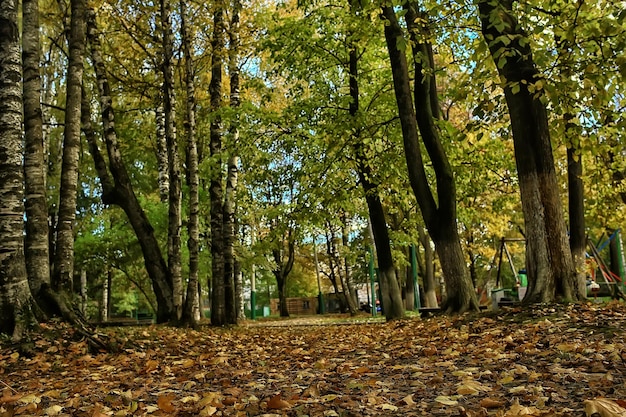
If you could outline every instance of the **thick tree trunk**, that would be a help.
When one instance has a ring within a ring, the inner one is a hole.
[[[541,101],[543,91],[541,87],[542,81],[535,66],[527,37],[519,25],[513,11],[511,1],[480,0],[479,7],[483,35],[489,46],[490,51],[498,67],[510,115],[523,210],[525,219],[525,230],[527,239],[526,262],[529,284],[524,302],[550,302],[558,299],[575,300],[584,298],[578,282],[566,233],[548,126],[546,107]],[[507,39],[506,45],[501,39]],[[529,86],[534,87],[531,93]]]
[[[226,289],[224,285],[224,252],[225,248],[224,235],[223,191],[222,154],[222,122],[218,112],[222,106],[222,76],[224,45],[224,17],[225,9],[224,0],[217,0],[214,4],[212,50],[211,79],[209,87],[211,110],[214,114],[210,127],[210,154],[214,161],[214,170],[211,174],[210,188],[209,189],[211,214],[211,244],[212,266],[212,290],[211,323],[216,326],[228,325],[228,318],[226,312]]]
[[[416,113],[413,106],[408,69],[405,53],[398,46],[398,40],[404,36],[393,7],[385,6],[381,9],[386,20],[385,35],[390,58],[396,98],[403,134],[405,153],[411,186],[419,204],[423,217],[440,259],[446,285],[448,296],[444,302],[444,308],[448,314],[461,313],[470,310],[478,310],[478,301],[472,285],[461,248],[456,219],[456,194],[453,174],[440,140],[435,121],[439,113],[434,82],[434,66],[431,47],[422,38],[428,27],[417,27],[418,16],[414,5],[407,3],[405,16],[412,43],[415,71],[415,89],[414,93]],[[425,146],[432,161],[436,176],[438,206],[435,200],[426,176],[418,138],[418,126]]]
[[[175,122],[175,97],[173,73],[172,52],[173,47],[171,13],[170,0],[160,0],[161,14],[163,57],[162,67],[163,75],[163,104],[166,142],[167,146],[169,182],[168,207],[168,238],[167,242],[168,262],[168,267],[172,285],[175,319],[179,320],[182,314],[183,296],[181,242],[182,216],[182,195],[180,165]]]
[[[103,188],[102,199],[105,204],[115,204],[124,210],[140,244],[142,251],[147,272],[151,279],[157,302],[157,322],[161,323],[176,319],[175,315],[171,282],[168,269],[152,227],[135,194],[127,171],[117,145],[117,136],[115,128],[115,117],[110,90],[100,49],[100,44],[95,25],[95,15],[91,11],[89,21],[89,39],[91,47],[91,54],[98,84],[103,125],[109,163],[108,168],[100,151],[91,125],[90,110],[90,103],[84,97],[83,108],[83,127],[101,184]]]
[[[42,283],[50,283],[50,270],[48,224],[48,215],[46,193],[46,167],[44,157],[43,130],[43,117],[40,103],[41,97],[41,79],[39,69],[40,44],[39,31],[39,9],[37,0],[23,0],[22,4],[23,22],[22,53],[24,76],[23,90],[24,132],[25,148],[24,159],[26,224],[25,247],[29,285],[33,294],[37,295]]]
[[[31,307],[31,295],[28,283],[24,252],[24,198],[22,157],[23,153],[22,136],[22,109],[21,64],[17,10],[18,1],[1,1],[0,6],[0,116],[0,181],[0,249],[0,313],[0,333],[11,335],[14,341],[21,340],[26,329],[33,319]]]
[[[71,297],[73,290],[74,258],[74,226],[76,214],[79,154],[81,134],[81,106],[83,71],[83,65],[86,41],[86,0],[71,0],[71,21],[69,45],[69,64],[68,68],[62,169],[59,196],[59,216],[56,233],[56,248],[52,283],[54,291],[64,291]]]
[[[186,135],[187,139],[186,176],[187,185],[189,189],[188,239],[187,244],[189,252],[189,278],[181,322],[187,325],[196,326],[196,312],[199,308],[198,278],[199,262],[199,166],[196,132],[196,106],[192,50],[192,38],[187,21],[187,12],[185,0],[180,0],[181,28],[182,42],[185,61],[185,82],[187,95],[186,100]]]

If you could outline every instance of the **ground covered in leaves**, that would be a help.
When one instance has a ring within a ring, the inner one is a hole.
[[[410,319],[389,323],[357,323],[318,319],[274,322],[247,323],[234,329],[215,329],[207,326],[195,331],[162,326],[111,328],[101,329],[121,348],[118,354],[90,352],[86,342],[75,340],[72,330],[59,324],[45,326],[34,338],[30,356],[21,354],[5,341],[0,352],[0,416],[27,415],[86,416],[90,417],[171,415],[186,416],[367,416],[392,415],[415,416],[589,416],[596,412],[603,417],[626,416],[621,400],[626,400],[626,353],[624,331],[626,309],[623,304],[591,305],[537,306],[533,311],[509,310],[472,316]]]

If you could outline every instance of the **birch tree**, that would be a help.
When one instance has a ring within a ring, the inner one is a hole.
[[[0,162],[0,236],[0,305],[0,333],[9,334],[16,341],[21,340],[28,324],[32,319],[31,298],[27,277],[24,252],[24,206],[23,199],[24,195],[22,157],[23,153],[22,134],[22,90],[21,79],[22,75],[18,23],[18,2],[13,0],[0,1]]]
[[[49,235],[46,184],[46,167],[44,155],[43,120],[41,104],[41,79],[39,70],[40,58],[39,12],[38,1],[34,0],[23,0],[22,5],[23,21],[22,48],[22,54],[24,77],[23,89],[24,133],[25,148],[24,157],[26,230],[25,241],[25,250],[30,287],[33,294],[37,295],[42,284],[50,282]]]

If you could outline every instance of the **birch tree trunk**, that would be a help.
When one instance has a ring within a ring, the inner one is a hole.
[[[46,166],[44,157],[43,118],[41,104],[41,80],[39,67],[40,59],[39,9],[37,0],[23,0],[22,5],[23,22],[22,51],[24,78],[23,86],[24,134],[25,147],[24,158],[26,224],[25,247],[25,255],[28,262],[26,266],[32,294],[37,295],[42,283],[50,283],[50,269],[48,225],[48,215],[46,193]]]
[[[230,123],[230,130],[231,140],[229,144],[230,148],[230,155],[227,166],[227,179],[223,213],[224,213],[223,237],[224,241],[224,278],[226,319],[229,324],[237,324],[238,314],[236,296],[235,261],[234,244],[236,240],[236,193],[238,182],[239,157],[238,153],[239,129],[239,120],[236,116]],[[239,32],[241,4],[239,0],[233,0],[229,33],[229,62],[228,66],[230,79],[230,107],[236,111],[240,105],[240,88],[238,63],[239,53]]]
[[[155,111],[156,133],[156,151],[158,175],[158,180],[160,197],[162,202],[168,201],[169,191],[169,178],[168,155],[168,150],[165,129],[165,117],[162,104],[160,102]]]
[[[172,35],[171,8],[170,0],[161,0],[161,15],[163,50],[163,73],[164,77],[163,88],[163,105],[166,143],[167,147],[169,182],[168,207],[168,267],[172,285],[175,319],[179,320],[182,314],[183,294],[181,246],[182,210],[182,195],[180,165],[176,136],[175,117],[175,102],[172,55],[173,44]]]
[[[214,114],[210,127],[210,155],[214,161],[209,190],[211,214],[211,244],[212,266],[212,288],[211,323],[216,326],[228,324],[226,290],[224,284],[224,233],[223,229],[224,223],[223,203],[222,142],[222,122],[221,117],[218,113],[222,106],[222,79],[223,59],[225,40],[224,16],[225,12],[224,0],[217,0],[214,4],[212,50],[211,79],[209,87],[211,110]]]
[[[32,319],[31,297],[25,264],[24,247],[24,198],[22,157],[23,153],[22,136],[22,107],[21,64],[17,10],[19,3],[15,0],[0,1],[0,162],[0,237],[0,310],[0,333],[11,335],[14,341],[20,341],[27,326]]]
[[[199,308],[198,280],[199,260],[199,194],[198,153],[196,135],[196,123],[195,118],[196,106],[194,76],[194,66],[191,52],[192,48],[190,28],[187,23],[187,10],[185,0],[181,0],[180,5],[182,42],[185,61],[185,82],[187,95],[186,100],[186,126],[187,148],[186,178],[189,191],[188,245],[189,255],[189,277],[182,317],[182,323],[194,326],[197,319],[196,312]]]
[[[81,132],[81,113],[83,65],[86,41],[86,0],[71,0],[71,17],[69,47],[69,63],[67,77],[67,86],[62,170],[61,174],[58,219],[56,234],[56,246],[52,284],[55,291],[63,291],[71,298],[73,291],[74,257],[74,227],[77,199],[78,170]]]

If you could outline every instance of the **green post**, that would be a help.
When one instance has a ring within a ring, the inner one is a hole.
[[[369,246],[368,250],[369,254],[369,271],[371,291],[371,313],[374,318],[377,314],[376,307],[376,299],[375,278],[375,274],[374,255],[372,246]]]
[[[251,318],[252,320],[256,320],[256,291],[255,272],[255,268],[253,264],[252,268],[251,279],[251,299],[250,297],[251,305]]]
[[[411,263],[411,267],[414,289],[414,307],[418,312],[421,307],[420,294],[418,281],[417,258],[416,247],[413,243],[410,247]]]
[[[314,257],[316,273],[318,289],[318,314],[325,314],[325,308],[324,299],[321,286],[321,282],[319,269],[319,265],[317,253],[316,242],[315,236],[313,239]]]

